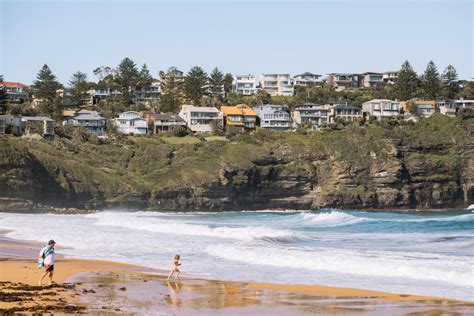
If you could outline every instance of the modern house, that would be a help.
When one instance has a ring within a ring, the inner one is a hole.
[[[311,72],[307,72],[300,74],[293,77],[293,85],[312,86],[322,86],[323,81],[322,79],[322,75],[310,73]]]
[[[142,118],[138,112],[132,111],[127,111],[120,114],[118,118],[114,119],[115,123],[117,127],[117,131],[124,134],[147,135],[148,131],[148,123],[146,119]]]
[[[76,127],[82,126],[86,132],[90,134],[94,134],[100,137],[106,136],[106,120],[103,116],[102,118],[97,111],[81,110],[75,113],[73,117],[66,118],[63,122],[63,125],[70,125]]]
[[[385,117],[396,116],[400,114],[400,104],[399,102],[386,99],[374,99],[369,101],[362,104],[362,112],[367,115],[372,116],[379,117]]]
[[[416,114],[417,116],[424,117],[429,117],[435,113],[436,111],[436,101],[432,100],[420,100],[415,98],[407,101],[404,101],[400,102],[402,108],[405,113]]]
[[[117,96],[122,94],[119,87],[112,86],[108,86],[104,87],[102,86],[98,86],[91,90],[90,94],[92,95],[93,103],[94,105],[98,103],[100,101],[110,96]]]
[[[393,84],[397,81],[398,77],[398,75],[399,71],[387,71],[382,74],[382,81],[385,83],[389,84]]]
[[[241,104],[236,106],[221,106],[220,111],[222,112],[224,119],[224,126],[226,127],[230,126],[234,126],[243,130],[256,129],[257,114],[248,106],[244,104]]]
[[[54,135],[54,120],[48,117],[44,116],[22,116],[21,119],[22,125],[22,129],[28,134],[39,134],[43,136],[50,136]]]
[[[328,122],[328,117],[329,109],[317,104],[308,103],[299,106],[295,108],[295,109],[292,113],[293,121],[296,126],[309,127],[313,129],[318,128],[327,124]]]
[[[291,84],[291,79],[290,74],[262,74],[260,77],[260,88],[266,91],[272,96],[293,96],[293,87]]]
[[[24,101],[27,97],[27,93],[26,88],[27,90],[28,86],[22,83],[18,82],[9,82],[3,81],[5,82],[0,82],[0,89],[5,87],[10,102],[15,103],[20,103]]]
[[[326,80],[328,84],[329,84],[337,90],[340,91],[347,89],[353,88],[357,88],[359,85],[359,76],[358,74],[348,73],[331,73],[326,75]]]
[[[446,115],[452,117],[456,116],[457,110],[457,106],[454,100],[444,100],[442,101],[437,101],[435,107],[436,105],[436,111],[440,113],[441,114]]]
[[[328,123],[335,123],[340,120],[347,122],[353,122],[362,120],[363,117],[361,108],[356,107],[345,104],[335,104],[333,105],[325,105],[326,108],[329,109],[328,118]]]
[[[152,99],[157,99],[160,97],[161,91],[160,81],[155,79],[154,79],[149,86],[145,87],[135,87],[133,91],[133,101],[137,103],[145,103],[147,100]]]
[[[273,129],[284,130],[291,128],[292,122],[289,112],[288,106],[284,105],[262,105],[253,107],[253,110],[257,115],[260,127]]]
[[[367,72],[360,75],[360,86],[368,88],[373,87],[374,87],[383,83],[383,73]]]
[[[255,94],[256,90],[256,86],[257,84],[255,76],[250,74],[248,75],[237,75],[232,78],[234,78],[233,83],[233,89],[237,94],[244,95],[251,95]]]
[[[149,130],[156,134],[166,132],[173,126],[181,126],[186,127],[186,122],[182,118],[175,114],[165,113],[161,113],[147,112],[143,111],[141,114],[147,121]]]
[[[213,107],[198,107],[191,105],[183,105],[178,115],[185,121],[189,129],[194,132],[211,132],[212,130],[210,123],[213,121],[223,124],[223,115],[217,108]]]

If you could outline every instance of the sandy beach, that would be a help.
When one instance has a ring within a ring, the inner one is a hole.
[[[409,313],[413,315],[429,313],[436,315],[451,312],[465,314],[474,313],[474,303],[440,298],[354,289],[311,285],[300,285],[226,281],[184,277],[177,280],[166,281],[166,271],[153,270],[143,267],[107,261],[64,258],[58,255],[53,285],[40,287],[36,286],[41,271],[37,268],[36,257],[40,243],[13,240],[5,237],[0,237],[0,312],[6,313],[18,311],[64,313],[111,314],[145,314],[166,315],[170,314],[189,315],[253,315],[270,314],[274,315],[337,314],[355,314],[372,315]],[[57,253],[62,249],[58,246]]]

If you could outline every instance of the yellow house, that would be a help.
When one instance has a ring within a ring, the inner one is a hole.
[[[256,121],[257,115],[250,107],[245,104],[240,104],[236,106],[221,106],[220,110],[223,114],[224,118],[224,126],[235,126],[244,129],[255,129],[256,125]]]
[[[412,100],[405,101],[401,101],[400,104],[403,109],[404,113],[410,113],[410,107],[412,106],[416,106],[416,110],[416,114],[422,117],[429,117],[435,113],[436,111],[436,101],[432,100],[428,100],[410,99]],[[412,107],[412,111],[414,110]]]

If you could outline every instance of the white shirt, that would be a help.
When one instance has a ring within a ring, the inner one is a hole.
[[[53,265],[54,263],[54,247],[45,257],[43,263],[45,265]],[[39,257],[43,257],[43,254],[47,252],[48,252],[49,248],[46,246],[40,251],[39,256]]]

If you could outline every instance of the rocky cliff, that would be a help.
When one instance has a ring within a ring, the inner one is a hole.
[[[314,209],[326,207],[369,209],[400,209],[415,208],[424,209],[462,207],[474,202],[474,119],[453,119],[440,115],[414,124],[382,124],[366,127],[351,126],[343,130],[312,133],[258,131],[251,135],[237,135],[226,141],[202,141],[198,143],[171,144],[162,138],[146,137],[130,137],[125,140],[96,145],[63,138],[47,141],[8,137],[0,138],[0,210],[47,210],[46,206],[90,208],[119,207],[174,211],[266,209]]]

